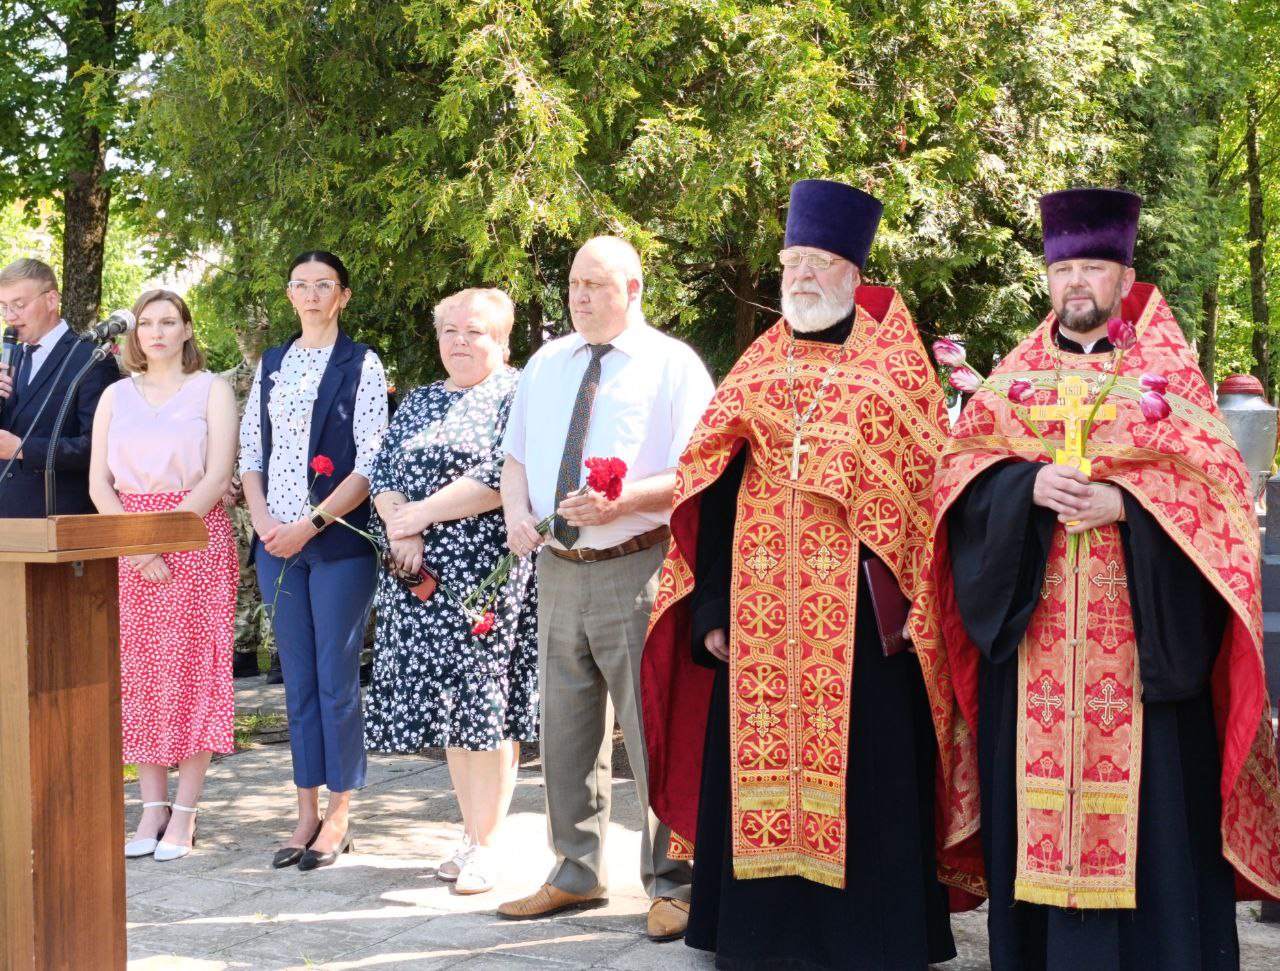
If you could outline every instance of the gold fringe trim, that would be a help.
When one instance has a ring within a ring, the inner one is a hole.
[[[1015,881],[1014,899],[1030,903],[1074,909],[1134,909],[1136,905],[1136,893],[1134,889],[1096,890],[1036,884],[1019,879]]]
[[[1083,807],[1084,811],[1095,814],[1108,815],[1128,815],[1129,801],[1127,796],[1122,794],[1085,792],[1083,796]]]
[[[821,790],[803,789],[801,793],[801,805],[804,810],[820,815],[831,816],[840,815],[840,800],[836,793]]]
[[[1028,788],[1025,793],[1025,800],[1027,807],[1033,809],[1063,811],[1065,804],[1065,796],[1063,792]]]
[[[845,889],[845,879],[843,869],[823,865],[813,859],[788,855],[789,858],[765,860],[734,860],[733,867],[735,878],[742,880],[794,876],[837,889]]]
[[[758,787],[748,788],[744,786],[739,791],[739,809],[743,811],[787,809],[789,805],[789,792],[785,789]]]

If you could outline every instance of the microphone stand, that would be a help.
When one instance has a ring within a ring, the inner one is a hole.
[[[110,341],[104,341],[96,346],[85,363],[69,384],[53,426],[49,442],[44,473],[46,516],[56,515],[56,472],[54,467],[57,444],[74,395],[80,383],[92,367],[111,356]],[[67,361],[71,356],[69,351]]]

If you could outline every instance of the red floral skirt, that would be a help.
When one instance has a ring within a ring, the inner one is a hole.
[[[205,550],[161,554],[173,577],[169,583],[154,583],[145,579],[122,558],[119,562],[119,583],[123,762],[172,766],[202,751],[233,752],[234,695],[232,677],[232,651],[238,567],[234,534],[226,511],[219,503],[203,518],[210,537]],[[127,513],[173,510],[187,493],[159,494],[121,494],[120,499]]]

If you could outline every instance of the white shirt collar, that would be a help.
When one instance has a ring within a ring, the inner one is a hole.
[[[643,319],[630,324],[621,332],[608,342],[615,350],[621,351],[629,357],[634,357],[641,343],[645,340],[652,329]],[[570,354],[577,354],[579,350],[588,346],[587,341],[580,333],[575,332]]]
[[[46,350],[51,349],[62,337],[65,333],[69,331],[69,326],[64,319],[60,319],[59,323],[42,337],[39,341],[32,345],[28,345],[33,349],[40,348]]]

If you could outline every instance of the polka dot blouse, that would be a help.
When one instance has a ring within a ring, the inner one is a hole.
[[[316,348],[300,347],[295,343],[287,350],[274,377],[268,405],[272,428],[271,472],[268,483],[267,506],[271,516],[283,523],[296,521],[308,511],[309,447],[312,415],[321,380],[334,346]],[[378,355],[371,350],[366,353],[357,390],[353,426],[356,449],[354,472],[371,479],[375,459],[388,421],[387,387],[384,369]],[[263,463],[260,414],[262,365],[259,361],[240,427],[240,472],[262,472]]]

